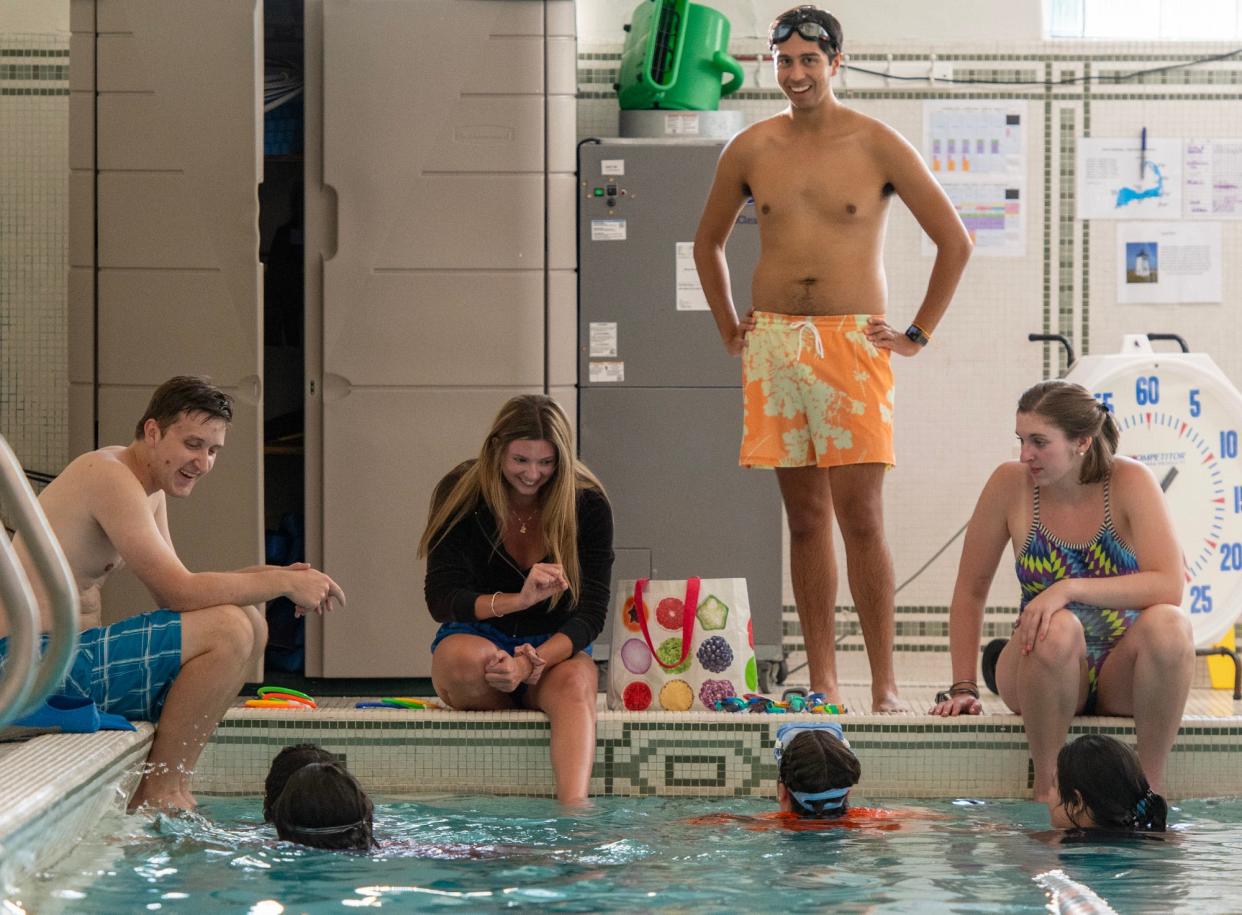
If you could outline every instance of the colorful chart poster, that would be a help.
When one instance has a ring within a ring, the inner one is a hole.
[[[1242,139],[1186,139],[1184,146],[1184,214],[1186,218],[1242,219]]]
[[[1146,149],[1138,136],[1131,138],[1079,138],[1076,167],[1077,187],[1075,216],[1080,219],[1176,219],[1182,216],[1182,140],[1178,138],[1147,139]]]
[[[1026,102],[982,102],[970,100],[924,101],[924,157],[930,170],[945,189],[975,243],[975,256],[999,256],[1020,257],[1025,255],[1026,122],[1027,108]],[[935,245],[924,235],[923,253],[935,254]]]

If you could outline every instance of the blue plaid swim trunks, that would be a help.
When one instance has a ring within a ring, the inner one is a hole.
[[[87,629],[80,633],[78,647],[66,678],[54,691],[59,694],[90,699],[103,711],[121,715],[130,720],[157,721],[170,686],[181,669],[181,615],[165,609],[135,616],[109,626]],[[7,661],[8,639],[0,639],[0,675]],[[48,636],[43,635],[40,647],[46,648]]]

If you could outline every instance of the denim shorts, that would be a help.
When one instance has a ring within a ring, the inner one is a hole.
[[[519,645],[528,644],[536,649],[556,633],[513,636],[500,630],[488,623],[480,621],[471,623],[458,621],[451,621],[440,626],[431,644],[431,649],[433,653],[440,642],[451,635],[466,634],[485,638],[512,656]],[[587,646],[584,651],[591,656],[591,646]]]
[[[79,642],[66,678],[53,690],[58,694],[90,699],[103,711],[121,715],[130,720],[158,721],[169,688],[181,669],[181,614],[166,610],[158,610],[130,618],[108,626],[84,630],[79,635]],[[0,639],[0,674],[7,660],[8,638]],[[50,636],[42,635],[41,648],[45,649]]]

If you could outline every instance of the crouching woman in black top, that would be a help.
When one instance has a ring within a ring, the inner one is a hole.
[[[576,458],[568,419],[555,401],[543,395],[524,395],[508,400],[496,418],[477,459],[455,467],[437,486],[418,554],[428,558],[424,592],[432,616],[442,624],[433,642],[432,682],[439,696],[455,709],[494,710],[523,707],[545,711],[551,724],[551,755],[558,800],[569,805],[586,801],[595,750],[596,670],[588,649],[605,624],[613,559],[611,510],[599,480]]]

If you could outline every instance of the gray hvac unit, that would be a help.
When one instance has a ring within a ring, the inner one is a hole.
[[[739,360],[726,354],[694,273],[690,247],[724,141],[641,140],[583,142],[579,154],[579,431],[581,456],[600,476],[611,496],[615,517],[614,594],[617,581],[634,578],[743,577],[747,580],[762,687],[783,678],[781,557],[782,521],[778,485],[771,471],[741,469],[737,462],[741,431],[741,368]],[[750,308],[750,281],[759,253],[758,228],[751,203],[740,214],[727,250],[738,313]],[[604,659],[611,620],[595,652]]]

